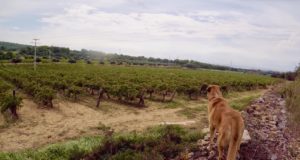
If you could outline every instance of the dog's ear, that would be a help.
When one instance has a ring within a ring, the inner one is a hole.
[[[212,86],[208,86],[206,90],[206,91],[208,94],[211,90]]]

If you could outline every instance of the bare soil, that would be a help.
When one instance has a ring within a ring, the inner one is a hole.
[[[143,109],[131,108],[115,104],[111,105],[107,102],[103,103],[101,109],[90,108],[81,104],[68,101],[59,101],[55,102],[55,109],[47,109],[38,107],[31,99],[23,99],[23,107],[19,108],[20,119],[18,122],[11,124],[7,127],[3,127],[0,130],[0,145],[1,151],[14,151],[29,148],[35,148],[46,144],[77,137],[88,135],[94,135],[99,133],[99,127],[104,126],[102,125],[108,126],[119,132],[123,132],[135,130],[142,130],[150,126],[157,125],[163,122],[177,122],[188,121],[187,117],[179,115],[175,113],[181,108],[167,109],[159,109],[156,107],[148,107]],[[4,124],[4,119],[2,115],[0,124]]]
[[[207,126],[206,107],[206,99],[202,99],[190,101],[181,97],[170,103],[164,103],[149,101],[145,101],[148,107],[140,108],[131,107],[123,104],[119,104],[108,101],[102,102],[100,108],[95,108],[95,99],[85,97],[76,102],[61,98],[54,100],[54,108],[50,109],[39,107],[29,96],[23,95],[23,106],[18,111],[21,119],[16,122],[7,124],[0,113],[0,145],[1,151],[16,151],[31,148],[37,148],[47,144],[54,143],[65,140],[85,136],[100,134],[102,126],[106,126],[111,128],[118,132],[141,131],[149,127],[164,123],[169,124],[188,124],[188,127],[201,129]],[[229,100],[236,100],[236,99],[263,93],[263,89],[258,91],[242,92],[243,93],[229,95]],[[189,123],[194,120],[197,123]]]

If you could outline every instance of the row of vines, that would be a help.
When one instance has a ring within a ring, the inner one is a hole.
[[[33,97],[39,103],[46,106],[53,107],[52,101],[58,93],[77,100],[80,95],[88,94],[97,96],[97,108],[101,102],[105,98],[140,106],[145,106],[145,99],[164,101],[172,101],[176,95],[186,95],[190,98],[196,97],[204,93],[203,91],[208,84],[217,84],[228,90],[250,90],[256,88],[265,87],[270,84],[275,83],[277,80],[266,76],[233,72],[216,71],[208,70],[194,70],[180,69],[162,68],[112,66],[76,64],[43,64],[39,65],[37,71],[34,72],[31,65],[21,64],[23,65],[8,65],[0,68],[0,77],[14,85]]]
[[[10,84],[1,79],[0,80],[0,107],[1,113],[4,113],[9,110],[12,116],[12,118],[18,119],[17,108],[21,106],[22,99],[20,97],[16,96],[16,93],[14,89],[13,91],[13,86]]]

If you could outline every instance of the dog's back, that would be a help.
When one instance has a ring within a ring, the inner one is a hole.
[[[209,122],[211,126],[211,127],[217,129],[219,133],[218,137],[218,141],[219,159],[222,155],[223,151],[224,148],[228,146],[228,151],[227,160],[235,160],[237,152],[239,149],[240,144],[244,129],[244,122],[242,117],[241,114],[230,107],[229,106],[227,102],[222,96],[222,94],[218,86],[210,86],[210,88],[208,88],[208,92],[209,106],[208,104]]]

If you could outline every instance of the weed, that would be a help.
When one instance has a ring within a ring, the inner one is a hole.
[[[237,99],[235,99],[231,101],[229,102],[231,103],[229,103],[231,107],[235,109],[240,111],[242,110],[249,105],[252,101],[260,96],[261,95],[250,95],[252,96],[248,96]]]
[[[86,157],[86,159],[99,159],[100,157],[103,159],[148,159],[145,157],[151,157],[155,159],[159,159],[174,158],[182,153],[191,144],[197,142],[198,139],[203,138],[203,134],[194,132],[189,132],[185,129],[179,126],[175,125],[169,125],[167,126],[160,126],[148,129],[148,131],[142,134],[132,133],[125,135],[120,135],[116,134],[111,137],[106,137],[101,146],[97,148],[94,152]]]
[[[182,110],[177,111],[177,114],[180,114],[185,116],[190,119],[196,118],[199,113],[205,111],[206,109],[206,104],[201,105],[193,108],[188,107],[180,109]]]

